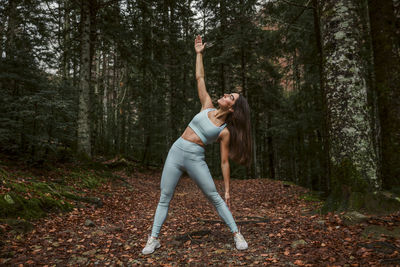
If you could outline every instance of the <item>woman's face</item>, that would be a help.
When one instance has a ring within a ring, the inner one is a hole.
[[[218,100],[218,105],[223,109],[228,109],[232,107],[235,103],[239,96],[239,94],[237,93],[228,93],[230,94],[225,94],[219,99]],[[232,110],[231,110],[232,112],[234,111]]]

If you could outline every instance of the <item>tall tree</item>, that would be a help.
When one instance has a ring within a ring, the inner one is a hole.
[[[380,185],[377,175],[377,157],[374,150],[372,139],[370,113],[368,112],[366,79],[363,75],[363,62],[360,56],[360,49],[361,45],[359,19],[357,15],[355,3],[350,0],[321,0],[321,35],[323,47],[323,75],[327,104],[330,145],[329,151],[331,167],[331,182],[332,196],[340,192],[367,191],[378,189]]]
[[[399,88],[400,82],[400,56],[398,50],[399,48],[396,42],[396,20],[394,12],[393,0],[380,1],[376,0],[368,0],[374,60],[375,82],[375,90],[377,91],[380,126],[381,158],[381,166],[382,184],[383,188],[388,189],[395,187],[400,187],[400,92]]]
[[[89,106],[90,108],[89,99],[90,91],[91,63],[90,50],[91,52],[90,43],[90,1],[82,0],[81,3],[81,59],[80,73],[79,94],[79,103],[77,137],[77,149],[79,153],[83,153],[87,156],[91,157],[90,124],[89,126]]]

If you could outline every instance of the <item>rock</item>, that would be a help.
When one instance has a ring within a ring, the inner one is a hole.
[[[225,244],[224,247],[229,249],[233,247],[232,246],[231,244]]]
[[[105,230],[108,232],[113,233],[117,232],[121,232],[123,231],[123,227],[121,226],[113,226],[115,225],[107,227],[106,228]]]
[[[89,219],[86,219],[85,224],[85,226],[94,227],[95,226],[94,222]]]
[[[214,251],[214,253],[219,254],[225,253],[229,251],[225,249],[218,249]]]
[[[374,239],[378,239],[380,238],[382,234],[392,237],[396,239],[400,239],[400,227],[395,228],[392,230],[390,230],[382,226],[374,225],[370,225],[366,227],[361,234],[364,238],[368,238],[368,236],[370,236]]]
[[[96,254],[97,250],[95,249],[93,249],[82,253],[82,255],[87,256],[94,256],[92,255]]]
[[[95,230],[97,231],[93,231],[92,234],[93,235],[97,235],[102,236],[106,234],[104,231],[100,230]]]
[[[306,245],[307,243],[305,240],[301,239],[299,240],[293,241],[291,245],[292,248],[296,248],[298,246]]]
[[[393,252],[397,251],[397,247],[389,242],[383,241],[368,242],[369,243],[359,243],[358,246],[364,247],[368,249],[372,249],[376,252],[379,253],[383,253],[388,255],[393,253]]]
[[[88,259],[87,258],[73,255],[70,260],[69,263],[73,265],[85,265],[83,264],[87,263]]]
[[[143,262],[140,261],[136,259],[129,259],[128,263],[131,264],[143,265]]]
[[[369,218],[368,217],[356,211],[350,211],[352,212],[347,212],[340,216],[344,224],[348,226],[351,225],[360,223],[365,221]]]
[[[16,203],[14,201],[12,198],[9,194],[5,194],[4,197],[5,201],[9,204],[11,205]]]
[[[33,245],[32,248],[33,249],[35,250],[42,249],[42,246],[38,245]]]
[[[7,262],[12,260],[12,258],[6,258],[5,259],[4,258],[2,262],[0,263],[5,264],[7,263]],[[6,266],[7,265],[5,265],[5,266]]]
[[[169,242],[170,245],[175,246],[181,246],[182,243],[176,240],[173,240]]]
[[[3,219],[5,220],[0,220],[0,223],[3,222],[7,224],[17,233],[26,233],[31,231],[35,227],[29,221],[17,219]]]
[[[103,260],[106,258],[106,255],[102,254],[99,254],[95,256],[96,259]]]

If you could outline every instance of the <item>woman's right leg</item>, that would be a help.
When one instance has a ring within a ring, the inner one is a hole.
[[[173,145],[170,150],[168,154],[167,158],[165,162],[162,174],[160,186],[161,191],[160,198],[155,214],[154,219],[151,236],[158,238],[161,228],[163,224],[166,219],[168,212],[169,204],[172,198],[177,184],[183,172],[182,159],[183,161],[183,151],[177,147]]]
[[[206,162],[205,162],[203,153],[191,153],[185,161],[186,165],[185,166],[190,177],[191,177],[214,206],[216,210],[219,215],[230,229],[233,234],[239,231],[231,212],[223,199],[222,199],[217,190]]]

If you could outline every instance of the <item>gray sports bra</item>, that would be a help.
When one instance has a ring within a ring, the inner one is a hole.
[[[220,132],[226,127],[226,123],[220,126],[217,126],[213,123],[211,121],[208,117],[208,112],[216,109],[214,108],[208,108],[204,110],[195,115],[188,125],[200,138],[205,145],[210,144],[216,141],[218,137]]]

